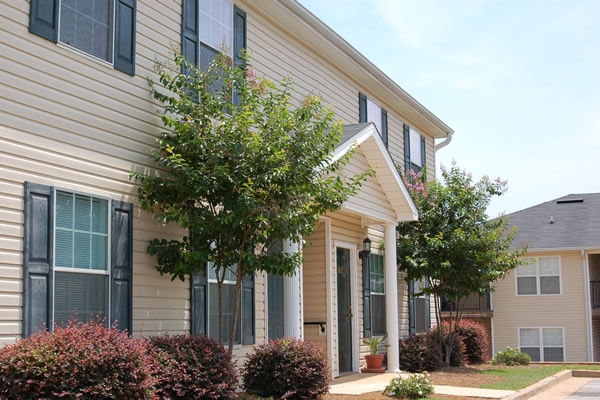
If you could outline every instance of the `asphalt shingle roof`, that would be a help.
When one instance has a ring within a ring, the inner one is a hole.
[[[530,249],[571,248],[586,248],[595,247],[600,249],[600,193],[591,193],[589,194],[572,194],[537,205],[508,215],[510,219],[509,227],[516,226],[518,230],[513,244],[516,248],[526,244]]]

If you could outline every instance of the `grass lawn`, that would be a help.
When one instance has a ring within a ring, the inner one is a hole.
[[[479,373],[495,376],[502,377],[502,381],[500,381],[479,386],[482,388],[506,390],[518,390],[526,387],[554,374],[567,369],[590,370],[600,370],[600,365],[557,364],[546,365],[544,364],[532,364],[528,366],[520,366],[514,367],[498,366],[483,370]]]

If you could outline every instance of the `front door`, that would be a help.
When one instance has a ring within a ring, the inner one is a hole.
[[[337,273],[337,284],[338,306],[337,314],[338,318],[338,354],[339,373],[352,372],[352,316],[351,293],[350,270],[350,249],[336,247]]]

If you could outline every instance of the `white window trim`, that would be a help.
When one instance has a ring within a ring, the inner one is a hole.
[[[233,57],[233,50],[235,30],[234,23],[235,8],[235,4],[233,0],[221,0],[228,2],[231,6],[230,22],[231,32],[230,38],[230,43],[226,43],[224,44],[229,47],[227,48],[228,52],[227,56]],[[213,47],[213,44],[203,41],[200,34],[198,36],[198,47],[202,44],[210,48],[219,53],[222,53],[222,49]],[[203,13],[201,9],[201,5],[199,5],[198,10],[198,20],[202,22],[202,15]],[[219,46],[222,46],[224,43],[220,43]]]
[[[523,327],[518,327],[517,331],[518,347],[520,352],[522,347],[521,344],[521,338],[520,331],[523,329],[538,329],[539,340],[540,346],[539,344],[540,354],[540,362],[544,362],[544,354],[543,331],[545,329],[560,329],[562,333],[562,346],[547,346],[550,347],[562,347],[563,351],[563,360],[565,361],[567,360],[566,349],[565,332],[565,328],[560,326],[546,326],[540,327],[532,326],[534,327],[528,326]],[[524,346],[527,347],[535,347],[533,346]]]
[[[536,270],[536,294],[520,294],[518,291],[518,281],[519,277],[516,269],[514,270],[515,280],[515,292],[516,296],[522,297],[533,296],[558,296],[562,295],[562,260],[561,256],[539,256],[535,257],[526,257],[522,259],[527,260],[535,260]],[[558,258],[558,275],[544,275],[547,276],[558,276],[559,280],[559,292],[555,293],[541,294],[541,288],[539,266],[539,258]]]
[[[50,312],[52,322],[55,318],[55,313],[54,300],[55,292],[56,272],[75,273],[81,273],[93,275],[101,275],[107,277],[106,304],[106,323],[111,320],[111,258],[112,222],[111,213],[113,200],[109,197],[55,186],[53,188],[56,195],[58,191],[79,195],[101,199],[107,201],[107,270],[98,270],[78,268],[61,267],[55,266],[56,256],[56,197],[54,194],[54,204],[52,205],[53,213],[52,217],[53,219],[52,233],[53,237],[52,260],[52,298],[53,300]],[[53,322],[50,325],[53,332],[55,323]]]
[[[384,283],[382,292],[373,292],[372,286],[372,282],[370,282],[371,292],[371,296],[380,296],[384,298],[384,306],[385,304],[385,298],[386,294],[385,289],[385,281],[386,277],[385,270],[385,258],[383,253],[377,252],[373,252],[371,255],[379,256],[383,258],[382,260],[383,272]],[[371,331],[373,331],[373,316],[374,314],[372,308],[371,310]],[[384,316],[384,320],[385,320],[387,316],[385,313]],[[373,303],[371,299],[371,307]],[[372,266],[371,269],[370,273],[372,273]],[[384,335],[380,335],[378,336],[382,336]]]
[[[116,38],[116,6],[117,8],[116,0],[110,0],[113,2],[112,9],[112,20],[111,25],[112,35],[112,40],[110,48],[111,61],[105,60],[101,58],[97,57],[92,54],[61,41],[60,33],[61,17],[61,11],[63,0],[60,0],[59,3],[58,13],[58,17],[56,43],[57,46],[61,47],[87,57],[94,61],[106,66],[114,67],[115,56]]]

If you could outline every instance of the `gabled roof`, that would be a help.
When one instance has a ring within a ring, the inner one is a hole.
[[[393,210],[394,222],[418,220],[418,211],[410,196],[390,155],[378,131],[373,123],[362,123],[344,126],[341,140],[334,153],[334,160],[338,159],[345,154],[354,146],[358,146],[357,152],[360,151],[361,155],[365,157],[367,163],[375,169],[375,179],[387,198],[389,204],[379,206],[388,206]],[[382,214],[372,213],[373,207],[360,207],[360,202],[356,202],[355,199],[350,199],[342,207],[362,214],[375,220],[390,221]]]
[[[590,194],[572,194],[537,205],[508,215],[510,219],[509,227],[516,226],[518,230],[513,245],[518,246],[527,245],[530,251],[536,249],[588,249],[593,248],[600,249],[600,193],[592,193]]]

